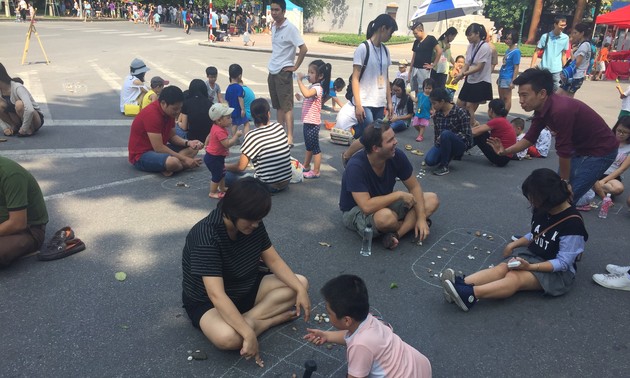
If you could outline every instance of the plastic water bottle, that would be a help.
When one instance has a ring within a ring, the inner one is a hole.
[[[608,193],[602,202],[598,216],[603,219],[607,218],[607,216],[609,209],[612,205],[611,193]]]
[[[363,231],[363,235],[361,251],[360,252],[361,256],[371,256],[371,246],[372,242],[373,232],[371,224],[368,223],[364,229]]]

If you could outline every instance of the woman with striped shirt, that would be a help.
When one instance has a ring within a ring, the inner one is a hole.
[[[183,278],[183,288],[182,297],[183,305],[192,323],[219,349],[238,350],[247,359],[254,357],[257,364],[263,366],[258,345],[257,336],[272,327],[296,318],[303,312],[305,321],[310,317],[310,300],[308,296],[308,280],[303,276],[294,274],[272,245],[262,220],[271,211],[271,195],[265,185],[255,178],[247,177],[233,183],[219,202],[216,209],[194,226],[187,236],[182,258]]]

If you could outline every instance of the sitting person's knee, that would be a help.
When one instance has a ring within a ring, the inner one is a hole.
[[[399,225],[397,216],[395,212],[388,208],[379,210],[375,213],[373,218],[374,224],[377,230],[384,232],[388,232],[392,230],[396,230]]]
[[[425,210],[428,211],[433,212],[439,207],[440,203],[439,199],[436,193],[430,192],[426,192],[428,193],[424,193],[425,206]]]
[[[224,350],[237,350],[241,348],[243,343],[242,339],[235,331],[233,336],[226,335],[221,337],[215,337],[211,339],[212,343],[219,349]]]
[[[165,164],[165,168],[166,170],[171,172],[175,172],[183,170],[183,165],[181,161],[175,157],[169,156],[166,160]]]

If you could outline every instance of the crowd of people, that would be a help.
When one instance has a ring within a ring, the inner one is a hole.
[[[521,59],[515,30],[503,33],[508,48],[499,71],[496,99],[490,77],[497,60],[484,25],[473,23],[465,30],[469,43],[465,56],[451,57],[450,44],[458,31],[451,27],[438,39],[426,33],[421,22],[412,23],[414,38],[410,68],[401,63],[398,77],[390,81],[388,69],[392,62],[386,43],[398,27],[392,16],[381,14],[368,24],[366,40],[356,48],[345,103],[340,110],[354,131],[354,141],[342,155],[343,168],[339,198],[342,225],[362,236],[367,227],[386,249],[395,249],[408,233],[419,243],[426,240],[440,202],[438,194],[423,191],[406,153],[397,147],[396,133],[413,126],[417,131],[416,143],[424,143],[424,129],[433,123],[434,138],[424,161],[438,177],[449,173],[452,160],[459,160],[471,148],[477,145],[489,162],[500,168],[515,159],[547,156],[553,134],[558,158],[558,170],[536,169],[522,182],[522,194],[532,207],[531,231],[505,246],[503,263],[467,276],[459,276],[449,267],[440,274],[445,299],[467,312],[479,299],[507,298],[519,291],[539,291],[554,297],[568,292],[574,281],[579,260],[589,236],[578,209],[586,205],[589,189],[601,197],[623,193],[622,174],[630,165],[630,117],[623,113],[612,130],[592,107],[572,97],[582,85],[592,55],[587,24],[578,24],[568,37],[563,31],[567,20],[558,16],[551,32],[543,34],[539,43],[541,66],[518,72]],[[271,196],[286,190],[292,177],[293,115],[294,100],[301,101],[305,147],[304,178],[315,179],[321,176],[321,149],[319,138],[322,104],[343,88],[342,79],[332,80],[332,65],[319,59],[309,62],[305,73],[292,74],[301,67],[308,49],[296,28],[285,18],[285,0],[271,1],[272,37],[282,32],[284,38],[273,38],[268,78],[271,105],[243,85],[243,68],[236,63],[228,67],[230,83],[223,93],[217,81],[217,67],[206,68],[205,79],[193,79],[185,92],[157,75],[145,86],[145,74],[150,70],[142,60],[134,59],[121,90],[120,113],[135,115],[129,135],[129,162],[138,170],[169,175],[206,164],[211,176],[209,197],[218,200],[216,208],[188,232],[182,253],[182,302],[191,322],[219,349],[233,350],[263,366],[257,336],[267,329],[300,316],[311,317],[307,278],[292,271],[272,245],[263,221],[272,208]],[[327,282],[321,291],[335,332],[309,329],[305,339],[317,345],[329,342],[347,345],[348,375],[431,376],[430,360],[393,333],[392,328],[369,313],[369,298],[362,278],[344,274]],[[8,201],[6,214],[0,212],[0,263],[5,264],[40,247],[48,217],[37,182],[18,164],[0,157],[0,196],[22,191]],[[5,135],[32,136],[43,124],[43,115],[25,87],[0,65],[0,115]],[[608,274],[592,276],[596,283],[609,288],[630,290],[630,267],[607,265]],[[534,114],[527,132],[523,118],[508,119],[513,88],[518,90],[520,107]],[[4,252],[6,235],[17,235],[30,243],[17,254]],[[571,41],[575,66],[570,78],[561,70]],[[482,124],[474,117],[479,105],[488,101],[488,122]],[[230,147],[241,144],[237,162],[225,163]],[[8,185],[3,178],[16,173],[21,179]],[[397,353],[380,353],[385,348],[395,348]],[[406,190],[394,190],[398,179]],[[271,108],[276,110],[277,122],[272,121]],[[294,83],[300,91],[294,96]]]

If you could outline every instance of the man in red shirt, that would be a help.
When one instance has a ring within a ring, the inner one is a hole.
[[[521,106],[526,112],[534,111],[531,125],[524,138],[508,148],[504,148],[499,138],[489,138],[488,141],[499,156],[510,155],[526,149],[535,144],[542,130],[547,127],[555,137],[555,146],[559,161],[558,173],[563,180],[571,184],[574,204],[580,205],[579,200],[594,184],[615,160],[619,144],[610,128],[597,112],[579,100],[554,94],[552,75],[547,69],[530,68],[518,76],[512,83],[519,86],[518,93]]]
[[[168,86],[160,94],[158,100],[143,108],[134,120],[131,126],[128,148],[129,154],[129,162],[140,170],[150,172],[160,172],[165,176],[171,176],[174,172],[197,167],[201,164],[201,159],[194,158],[199,150],[203,148],[203,142],[196,140],[187,140],[175,135],[175,119],[181,111],[184,98],[182,91],[178,87]]]

